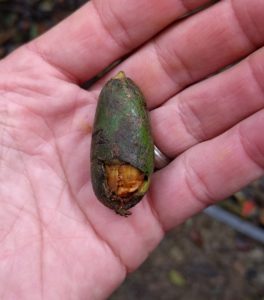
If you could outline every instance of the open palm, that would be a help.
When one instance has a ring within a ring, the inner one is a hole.
[[[222,199],[263,174],[264,160],[263,118],[264,64],[264,3],[260,0],[231,0],[221,1],[217,4],[180,22],[172,23],[190,10],[211,1],[171,0],[164,1],[98,0],[89,3],[59,25],[38,39],[12,53],[0,63],[0,250],[0,299],[104,299],[120,284],[127,274],[139,265],[162,239],[164,232],[216,201]],[[86,92],[77,85],[94,76],[112,62],[144,44],[140,48],[127,58],[113,73],[121,69],[139,85],[146,97],[151,119],[155,143],[165,154],[175,159],[165,168],[154,174],[150,192],[132,211],[132,216],[125,218],[119,216],[96,200],[91,187],[89,165],[91,130],[99,90],[109,75]],[[212,77],[208,76],[240,60],[238,64]],[[155,35],[170,24],[173,24],[160,34]]]

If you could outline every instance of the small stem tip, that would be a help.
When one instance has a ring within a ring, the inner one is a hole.
[[[119,71],[115,77],[112,78],[115,79],[125,79],[126,77],[125,73],[123,71]]]

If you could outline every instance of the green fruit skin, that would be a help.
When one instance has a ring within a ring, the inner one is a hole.
[[[154,147],[147,110],[143,94],[132,80],[128,78],[122,72],[123,76],[114,78],[107,82],[100,94],[95,117],[92,140],[91,151],[91,175],[93,188],[96,196],[103,204],[110,208],[115,210],[118,214],[126,216],[131,213],[127,210],[135,205],[142,199],[148,188],[150,177],[153,172],[154,166]],[[112,194],[107,187],[106,176],[104,165],[117,160],[127,163],[137,168],[144,173],[146,179],[145,188],[141,191],[125,199]]]

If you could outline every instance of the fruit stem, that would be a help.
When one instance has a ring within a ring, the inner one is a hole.
[[[123,71],[119,71],[115,77],[112,79],[125,79],[126,77],[125,73]]]

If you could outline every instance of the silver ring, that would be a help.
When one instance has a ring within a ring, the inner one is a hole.
[[[154,145],[154,159],[155,169],[161,169],[168,165],[170,163],[170,159],[161,152],[157,147],[157,146]]]

